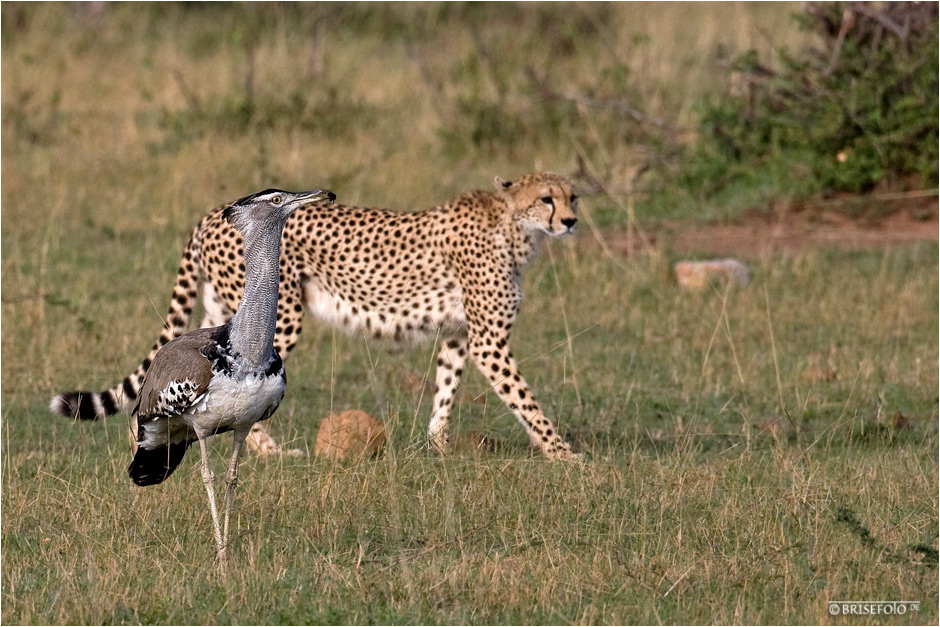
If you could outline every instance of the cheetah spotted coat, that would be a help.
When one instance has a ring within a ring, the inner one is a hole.
[[[436,374],[436,389],[428,433],[431,445],[442,452],[448,448],[448,422],[467,356],[487,378],[496,393],[524,426],[533,444],[551,458],[574,458],[568,445],[536,401],[508,348],[522,298],[520,274],[545,236],[565,236],[576,227],[576,198],[569,183],[552,173],[534,173],[512,182],[496,178],[496,191],[473,191],[435,208],[413,214],[319,203],[299,210],[290,218],[283,234],[275,347],[285,358],[298,341],[306,308],[320,321],[346,331],[402,347],[441,337]],[[102,393],[70,392],[53,398],[52,411],[73,417],[92,419],[117,413],[136,399],[141,381],[158,348],[186,331],[200,288],[206,313],[201,326],[223,325],[238,307],[244,283],[241,236],[221,217],[221,207],[205,217],[195,229],[182,258],[164,330],[148,357],[119,385]],[[266,432],[256,430],[249,443],[278,450]]]

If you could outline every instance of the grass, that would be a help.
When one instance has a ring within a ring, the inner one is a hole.
[[[605,460],[574,469],[521,460],[436,462],[415,458],[384,461],[350,469],[304,464],[283,464],[277,469],[252,461],[241,508],[252,512],[250,525],[240,521],[237,556],[245,566],[223,583],[216,580],[201,487],[195,477],[164,493],[136,499],[126,490],[95,490],[95,479],[68,484],[68,473],[40,495],[26,489],[24,500],[63,512],[18,534],[17,548],[47,566],[16,569],[9,583],[33,602],[14,604],[13,622],[144,623],[576,623],[825,622],[826,600],[844,597],[874,599],[889,589],[900,599],[924,599],[921,612],[911,622],[933,622],[936,616],[925,599],[935,579],[929,556],[915,548],[926,533],[928,513],[898,496],[895,483],[872,478],[887,460],[914,474],[924,461],[913,455],[862,454],[857,460],[755,452],[714,457],[702,468],[693,456],[656,458],[637,451],[614,463]],[[878,526],[872,546],[839,517],[849,515]],[[851,496],[818,480],[821,475],[867,487]],[[76,525],[89,529],[87,539],[61,532]],[[929,491],[915,475],[905,488]],[[534,472],[545,480],[533,487]],[[77,496],[89,504],[75,508]]]
[[[435,352],[427,346],[397,355],[308,324],[288,365],[290,388],[271,428],[290,447],[312,448],[319,420],[331,410],[358,407],[385,419],[391,440],[382,458],[341,465],[311,458],[244,458],[235,516],[233,555],[243,567],[221,581],[216,575],[205,495],[192,453],[170,482],[144,491],[128,485],[126,418],[78,425],[52,417],[45,407],[55,391],[114,384],[142,358],[156,337],[180,251],[193,224],[211,207],[259,187],[327,185],[344,201],[401,208],[430,206],[458,192],[539,167],[571,172],[580,146],[600,169],[631,166],[640,133],[600,115],[564,118],[542,136],[518,121],[502,129],[512,140],[494,140],[484,114],[492,103],[525,112],[524,65],[553,73],[562,92],[592,89],[590,68],[626,65],[626,82],[648,114],[681,124],[692,112],[684,103],[718,85],[708,51],[762,42],[767,28],[785,38],[786,7],[741,5],[478,6],[146,7],[115,6],[98,19],[65,6],[3,3],[2,421],[0,425],[2,620],[6,624],[115,623],[448,623],[849,623],[827,613],[828,600],[916,600],[921,611],[881,622],[937,623],[938,255],[935,244],[854,253],[832,248],[746,259],[755,279],[749,287],[686,292],[671,282],[672,251],[627,260],[606,255],[587,229],[542,254],[525,273],[525,300],[513,350],[539,399],[589,461],[579,465],[549,463],[529,453],[523,432],[476,372],[468,372],[453,428],[484,431],[501,443],[499,451],[438,459],[423,450],[430,395],[409,382],[430,374]],[[584,212],[614,213],[612,197],[586,197]],[[579,30],[564,38],[567,12]],[[249,47],[249,25],[265,33]],[[524,35],[513,52],[508,32]]]
[[[827,622],[827,599],[921,600],[921,610],[910,622],[936,622],[937,463],[935,246],[919,246],[864,253],[816,250],[797,257],[754,260],[755,282],[746,289],[689,294],[667,281],[664,261],[640,261],[627,268],[572,241],[552,249],[563,298],[554,289],[556,271],[544,255],[526,276],[528,302],[515,337],[515,350],[542,401],[590,459],[584,465],[551,464],[529,454],[521,429],[492,395],[484,405],[471,399],[486,390],[482,376],[469,373],[456,430],[484,430],[502,443],[500,452],[436,459],[421,448],[430,399],[403,385],[402,371],[425,372],[432,357],[430,347],[392,357],[358,341],[309,327],[289,364],[292,387],[273,424],[275,433],[293,446],[312,447],[319,418],[333,408],[360,407],[385,419],[392,437],[384,457],[342,466],[317,460],[245,458],[236,513],[235,557],[246,568],[222,583],[215,576],[209,517],[194,455],[168,484],[149,490],[134,489],[123,476],[128,456],[125,419],[79,426],[51,418],[45,410],[47,395],[14,388],[4,376],[3,465],[4,622],[16,623],[578,623]],[[109,360],[102,343],[91,342],[83,357],[91,369]],[[828,363],[838,374],[834,381],[812,382],[803,372]],[[567,354],[562,309],[572,324],[572,351]],[[92,308],[115,325],[107,304]],[[911,421],[898,429],[893,421],[897,410]]]

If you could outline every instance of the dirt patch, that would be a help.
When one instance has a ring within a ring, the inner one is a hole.
[[[907,201],[903,207],[879,205],[879,210],[855,211],[842,207],[835,209],[808,207],[748,212],[738,221],[731,223],[692,224],[685,222],[664,222],[648,227],[642,226],[631,233],[624,229],[603,234],[605,241],[612,251],[628,256],[649,248],[674,252],[715,256],[754,257],[768,251],[791,252],[808,247],[837,246],[853,250],[882,248],[888,246],[926,241],[938,242],[940,229],[937,197]]]

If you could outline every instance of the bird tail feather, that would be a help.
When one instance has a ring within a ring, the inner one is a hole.
[[[191,442],[187,440],[177,443],[173,443],[168,446],[149,450],[139,446],[128,469],[128,474],[135,484],[139,486],[146,486],[159,484],[169,477],[181,462]]]

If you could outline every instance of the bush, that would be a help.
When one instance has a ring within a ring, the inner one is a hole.
[[[702,105],[699,141],[682,169],[685,186],[699,198],[727,194],[730,187],[764,187],[765,198],[784,197],[798,198],[822,192],[862,192],[881,184],[893,187],[908,185],[935,185],[938,174],[938,7],[936,3],[830,4],[809,3],[805,13],[796,16],[801,28],[816,35],[822,47],[779,53],[779,70],[771,71],[752,51],[730,62],[732,89],[728,95],[707,101]]]

